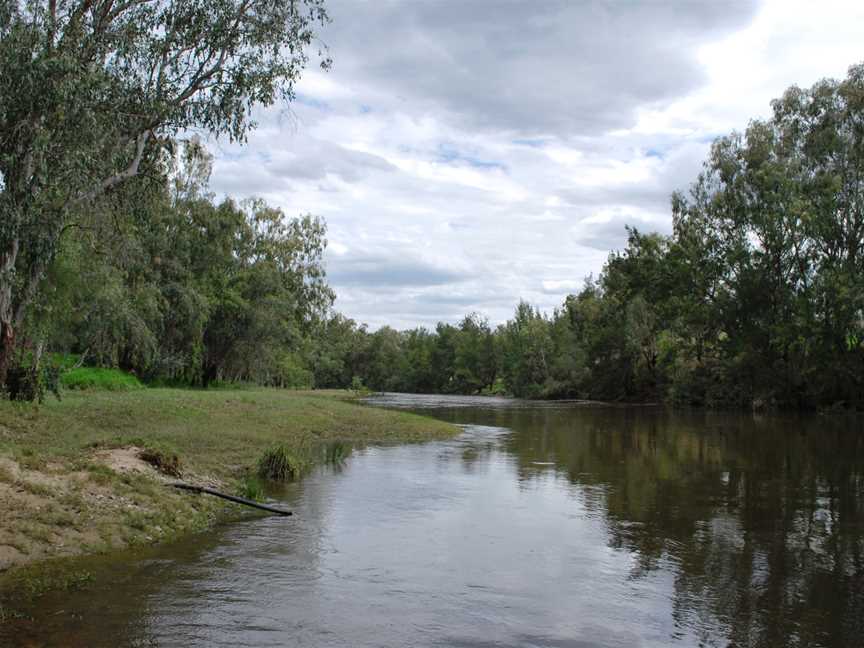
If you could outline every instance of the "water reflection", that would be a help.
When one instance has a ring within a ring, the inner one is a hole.
[[[864,485],[859,421],[824,418],[786,419],[703,414],[675,415],[656,409],[605,408],[574,403],[540,404],[491,399],[386,396],[378,405],[418,408],[466,427],[456,440],[416,446],[357,449],[338,471],[328,467],[277,494],[296,511],[293,520],[253,517],[188,542],[96,566],[99,588],[47,599],[36,612],[36,622],[0,628],[0,643],[39,645],[543,646],[558,647],[637,646],[859,646],[864,628]]]
[[[531,480],[553,469],[581,492],[586,507],[602,514],[608,522],[609,546],[629,551],[636,559],[630,578],[641,579],[657,569],[674,572],[674,626],[694,630],[701,645],[766,646],[860,646],[864,640],[864,454],[860,419],[823,417],[759,417],[717,413],[675,414],[652,408],[604,408],[556,404],[533,408],[524,403],[510,411],[500,400],[473,399],[474,409],[466,416],[471,399],[462,399],[458,410],[441,401],[440,415],[452,421],[505,424],[517,432],[504,437],[503,448],[516,459],[519,480]],[[391,406],[411,406],[409,401],[380,399]],[[435,407],[435,397],[426,397],[422,408]]]

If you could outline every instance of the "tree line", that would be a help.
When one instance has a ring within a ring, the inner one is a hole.
[[[435,331],[417,330],[399,333],[386,328],[371,334],[356,330],[345,334],[359,336],[343,363],[375,389],[469,393],[495,391],[531,398],[582,398],[629,401],[660,401],[683,405],[723,407],[864,408],[864,65],[855,65],[843,81],[823,80],[809,89],[791,88],[773,102],[771,118],[752,121],[745,131],[716,139],[700,175],[687,192],[672,195],[673,232],[668,236],[629,229],[626,248],[612,253],[600,274],[548,315],[520,302],[511,320],[493,330],[480,317],[470,315],[457,326],[439,324]],[[338,384],[326,373],[319,378],[328,384]]]
[[[192,132],[199,131],[240,141],[254,125],[253,108],[291,100],[318,26],[328,19],[321,0],[288,3],[248,0],[211,2],[55,0],[0,3],[0,253],[0,385],[13,397],[22,376],[38,382],[48,351],[77,354],[84,363],[125,369],[152,383],[206,386],[222,381],[289,387],[367,387],[379,390],[446,393],[502,393],[531,398],[581,398],[730,407],[864,408],[864,66],[858,65],[841,81],[825,80],[808,89],[792,88],[772,104],[772,116],[714,142],[701,174],[687,192],[672,195],[673,230],[670,236],[629,230],[625,249],[611,253],[600,274],[549,314],[521,302],[508,322],[494,327],[479,313],[429,329],[371,331],[335,311],[324,267],[326,224],[311,216],[290,217],[261,201],[217,200],[208,187],[212,158]]]

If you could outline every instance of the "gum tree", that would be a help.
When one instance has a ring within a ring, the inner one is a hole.
[[[178,134],[198,130],[242,142],[253,124],[251,109],[293,99],[295,84],[308,61],[318,27],[328,20],[322,0],[0,0],[0,268],[0,384],[4,384],[19,330],[65,230],[75,224],[76,214],[98,207],[96,203],[147,169],[158,169],[163,150]],[[329,67],[329,59],[322,57],[321,67]]]

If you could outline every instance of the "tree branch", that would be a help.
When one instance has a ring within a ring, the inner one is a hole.
[[[79,195],[70,201],[70,205],[75,205],[89,201],[102,194],[111,188],[137,175],[139,167],[143,157],[147,142],[152,134],[150,130],[140,133],[136,139],[136,151],[134,156],[128,167],[121,171],[110,176],[99,183],[90,190]]]

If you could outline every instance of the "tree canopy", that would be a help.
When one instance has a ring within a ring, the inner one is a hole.
[[[308,60],[308,48],[315,39],[315,28],[328,19],[322,0],[279,2],[260,0],[52,0],[0,1],[0,176],[0,384],[14,349],[14,338],[59,247],[60,236],[79,217],[127,181],[144,173],[158,175],[177,136],[195,129],[241,141],[254,125],[252,108],[293,99],[295,83]]]

